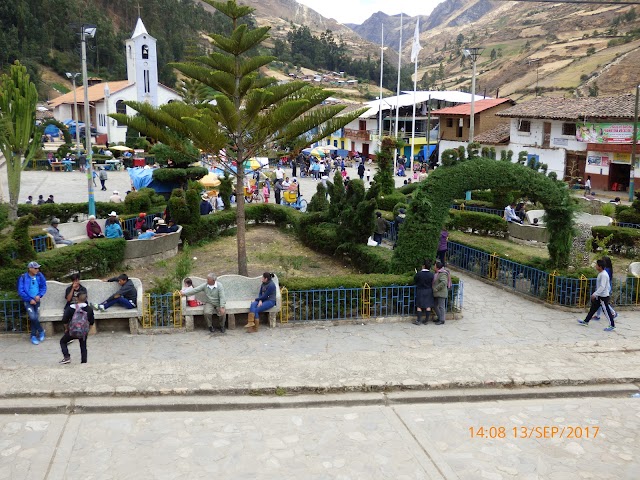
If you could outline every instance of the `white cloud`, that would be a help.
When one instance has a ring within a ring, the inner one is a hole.
[[[342,23],[355,23],[359,24],[363,22],[373,14],[379,11],[392,15],[403,13],[413,16],[418,15],[427,15],[443,0],[396,0],[392,2],[388,0],[298,0],[298,2],[307,6],[318,12],[328,18],[333,18]]]

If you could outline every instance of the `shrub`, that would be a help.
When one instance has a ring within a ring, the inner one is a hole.
[[[78,214],[86,214],[88,211],[88,205],[85,201],[84,203],[60,203],[37,205],[20,204],[18,207],[18,216],[33,215],[35,223],[48,223],[54,217],[59,218],[62,223],[70,221],[72,217]],[[119,215],[125,213],[125,203],[120,204],[104,202],[96,202],[96,216],[100,218],[106,218],[111,211],[116,211]]]
[[[470,206],[484,208],[494,208],[493,202],[478,200],[469,200],[469,201],[462,199],[455,199],[453,203],[457,205],[459,205],[463,204],[466,206]]]
[[[450,218],[448,224],[448,228],[463,231],[471,230],[471,233],[475,233],[486,236],[490,235],[502,237],[506,236],[508,232],[508,226],[506,221],[502,218],[495,215],[485,213],[468,211],[452,210],[450,212]]]
[[[329,208],[329,202],[327,198],[327,190],[322,183],[318,183],[316,190],[316,192],[312,197],[309,203],[307,210],[310,212],[318,212],[327,211]]]
[[[347,243],[343,243],[336,249],[336,255],[341,255],[362,273],[370,273],[385,274],[391,272],[391,268],[392,252],[385,248],[370,246],[363,244]]]
[[[312,224],[301,230],[301,238],[308,247],[314,250],[328,254],[333,254],[340,243],[342,242],[340,227],[334,223],[324,222],[316,225]]]
[[[410,183],[401,187],[399,187],[396,191],[401,193],[404,195],[409,195],[413,193],[419,186],[419,182],[413,182],[415,183]]]
[[[621,223],[625,223],[640,224],[640,212],[635,211],[633,208],[627,208],[627,209],[620,211],[616,215],[616,220]]]
[[[0,231],[1,231],[7,226],[9,222],[8,217],[9,212],[9,208],[8,204],[4,203],[0,203]]]
[[[230,175],[226,171],[224,177],[219,177],[220,182],[219,189],[219,194],[223,201],[224,205],[224,209],[227,210],[231,208],[231,196],[234,190],[232,177],[228,176]]]
[[[361,288],[366,283],[372,287],[378,287],[400,285],[409,285],[413,284],[413,275],[406,275],[367,274],[363,275],[343,275],[327,277],[312,277],[308,278],[302,277],[284,277],[279,279],[280,285],[286,287],[289,291],[300,290],[316,290],[327,289],[350,288]]]
[[[381,193],[384,194],[391,194],[395,189],[393,166],[393,162],[395,151],[398,146],[398,142],[396,140],[389,137],[383,137],[381,144],[381,150],[378,152],[377,157],[378,169],[373,178],[374,183],[378,185]]]
[[[395,206],[400,203],[406,204],[407,200],[406,196],[399,192],[395,192],[390,194],[380,196],[376,200],[378,208],[382,210],[393,211]]]
[[[640,229],[609,226],[601,226],[599,227],[592,227],[592,234],[594,239],[601,240],[612,235],[612,238],[608,244],[608,248],[615,253],[634,253],[640,246]]]
[[[615,208],[614,204],[606,203],[601,205],[601,213],[606,216],[613,217],[615,213]]]

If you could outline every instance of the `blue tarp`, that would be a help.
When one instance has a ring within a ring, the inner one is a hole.
[[[431,155],[434,151],[436,149],[436,145],[429,145],[423,147],[423,154],[425,154],[425,159],[429,159]],[[427,150],[428,148],[428,152]]]
[[[151,188],[159,193],[170,193],[175,188],[179,187],[178,183],[160,182],[153,180],[153,169],[135,168],[127,168],[133,186],[136,190],[140,190],[142,188]]]
[[[60,131],[57,126],[50,124],[45,127],[44,133],[45,135],[49,135],[53,137],[59,137],[60,133]]]

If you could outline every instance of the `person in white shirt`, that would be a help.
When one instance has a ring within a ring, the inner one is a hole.
[[[280,167],[282,166],[278,165],[275,172],[276,176],[276,179],[283,180],[285,175],[284,170]]]
[[[504,210],[504,217],[507,222],[512,222],[522,224],[522,221],[515,212],[515,203],[511,203],[511,204],[506,206]]]
[[[282,183],[282,188],[283,186],[286,190],[291,184],[289,181],[289,177],[286,177]]]
[[[590,176],[588,176],[585,183],[585,196],[588,195],[590,195],[591,191],[591,180]]]
[[[109,200],[112,203],[122,203],[123,201],[123,200],[120,196],[118,191],[116,190],[114,190],[112,195]]]
[[[610,282],[609,275],[605,269],[606,265],[604,260],[598,259],[596,265],[596,269],[598,272],[596,283],[596,289],[591,296],[591,306],[586,318],[583,320],[578,320],[579,324],[586,327],[598,309],[602,307],[604,315],[609,321],[609,326],[603,330],[608,331],[612,331],[615,329],[614,316],[610,308],[609,302],[610,300]]]

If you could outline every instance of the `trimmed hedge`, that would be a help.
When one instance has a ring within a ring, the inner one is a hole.
[[[469,211],[463,211],[451,209],[449,213],[450,217],[447,223],[448,228],[463,231],[471,230],[471,233],[487,236],[494,236],[505,237],[508,233],[508,224],[504,219],[496,215],[479,212]]]
[[[635,254],[636,249],[640,248],[640,229],[609,226],[600,226],[598,227],[592,227],[592,234],[594,239],[600,240],[613,234],[613,237],[606,247],[617,253]]]
[[[492,202],[477,200],[469,200],[469,201],[462,199],[455,199],[452,204],[459,205],[464,204],[465,206],[485,208],[495,208],[493,203]]]
[[[346,243],[339,246],[336,250],[336,255],[342,255],[353,265],[363,273],[368,274],[382,274],[389,273],[391,269],[392,252],[385,248],[378,247],[359,244]]]
[[[419,186],[419,182],[414,182],[403,186],[396,189],[396,191],[403,194],[404,195],[409,195],[413,193]]]
[[[86,201],[82,203],[60,203],[37,205],[20,204],[18,207],[18,216],[33,215],[38,223],[49,223],[52,217],[56,217],[60,219],[61,223],[65,223],[71,220],[72,217],[77,214],[87,213],[88,205]],[[120,204],[104,202],[96,202],[96,215],[100,218],[106,218],[111,211],[116,211],[119,215],[125,213],[125,203]]]
[[[616,220],[621,223],[627,223],[640,224],[640,212],[638,212],[634,209],[630,207],[623,210],[616,209]]]
[[[280,285],[286,287],[289,291],[306,290],[316,290],[346,288],[362,288],[365,283],[372,287],[402,286],[414,284],[414,274],[400,275],[378,274],[369,274],[359,275],[355,274],[353,275],[343,275],[328,277],[316,277],[304,278],[294,277],[284,277],[280,279]],[[459,277],[452,276],[452,283],[459,283]]]
[[[407,204],[407,199],[405,195],[398,192],[393,193],[379,196],[376,200],[378,209],[383,210],[389,211],[393,211],[396,204],[400,203]]]

